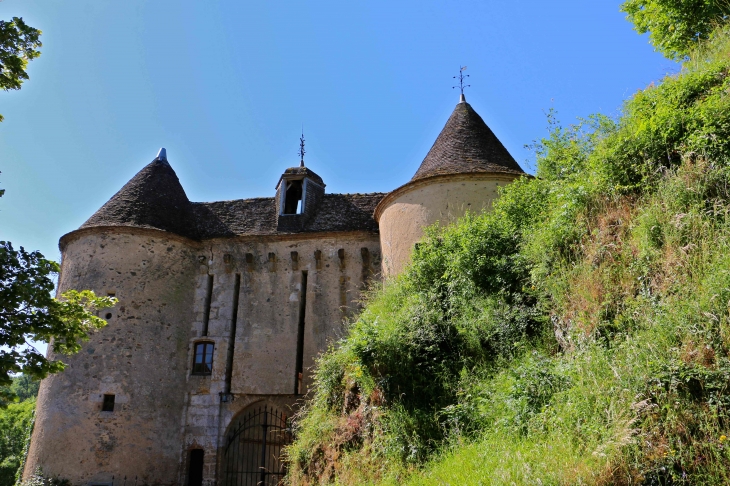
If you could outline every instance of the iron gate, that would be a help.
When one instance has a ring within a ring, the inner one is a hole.
[[[228,432],[224,453],[224,464],[223,485],[228,486],[276,486],[282,484],[285,473],[285,467],[280,457],[282,448],[290,443],[292,438],[287,416],[270,406],[261,406],[243,414]]]

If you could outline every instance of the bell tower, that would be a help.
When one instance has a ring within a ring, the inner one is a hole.
[[[313,216],[321,203],[325,192],[325,185],[321,177],[305,166],[287,168],[280,178],[276,188],[275,202],[276,206],[277,224],[279,231],[298,231]]]

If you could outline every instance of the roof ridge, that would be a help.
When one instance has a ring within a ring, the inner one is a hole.
[[[213,201],[191,201],[191,204],[209,204],[229,202],[250,201],[273,200],[276,198],[272,196],[270,197],[256,197],[246,198],[232,199]]]

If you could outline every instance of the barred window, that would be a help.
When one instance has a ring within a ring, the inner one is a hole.
[[[194,360],[193,363],[192,374],[197,375],[208,375],[212,373],[214,343],[210,342],[200,342],[195,344]]]

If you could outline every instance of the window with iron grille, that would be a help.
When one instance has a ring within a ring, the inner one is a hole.
[[[210,375],[212,371],[214,343],[210,342],[199,342],[195,344],[194,360],[193,363],[192,374],[197,375]]]

